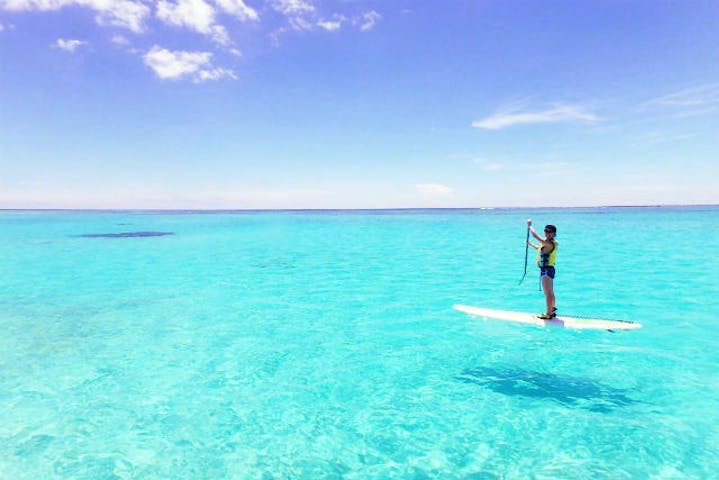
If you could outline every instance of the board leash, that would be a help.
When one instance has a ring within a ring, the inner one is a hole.
[[[527,273],[528,254],[530,231],[529,225],[527,228],[525,247],[524,271],[518,285],[521,285]]]

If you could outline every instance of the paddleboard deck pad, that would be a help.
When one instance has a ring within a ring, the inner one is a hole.
[[[545,320],[540,318],[536,315],[531,313],[487,309],[471,306],[457,304],[452,307],[459,311],[470,315],[512,322],[541,326],[551,326],[570,329],[588,329],[613,331],[618,330],[634,330],[642,327],[642,324],[628,321],[616,320],[597,319],[580,317],[558,316],[554,318]]]

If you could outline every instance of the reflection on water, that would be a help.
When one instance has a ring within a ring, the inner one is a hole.
[[[79,237],[88,238],[122,238],[145,237],[151,237],[173,235],[172,232],[144,231],[140,231],[138,232],[107,233],[97,234],[86,234],[78,235]]]
[[[564,405],[568,406],[585,408],[594,412],[607,413],[614,409],[637,403],[638,402],[627,395],[628,390],[605,386],[588,378],[560,375],[517,368],[491,367],[478,367],[464,371],[456,378],[463,382],[479,385],[505,395],[554,400]]]

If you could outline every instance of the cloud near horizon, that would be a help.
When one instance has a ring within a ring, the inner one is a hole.
[[[415,187],[421,194],[429,196],[446,196],[451,194],[455,191],[450,187],[445,185],[439,184],[417,184]]]
[[[505,167],[501,164],[497,163],[492,163],[488,164],[484,164],[482,165],[482,169],[486,171],[498,171],[504,168]]]
[[[518,111],[517,109],[503,110],[483,119],[472,122],[472,127],[484,129],[496,130],[518,125],[529,124],[562,122],[573,121],[594,122],[599,119],[593,114],[586,112],[580,107],[573,105],[558,105],[552,108],[544,110],[531,112],[527,111]]]

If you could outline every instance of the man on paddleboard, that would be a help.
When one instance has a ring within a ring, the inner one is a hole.
[[[532,225],[531,219],[527,219],[528,228],[534,238],[542,243],[538,245],[534,245],[531,241],[527,241],[528,245],[537,250],[537,263],[540,269],[540,277],[542,289],[545,295],[546,303],[546,313],[537,317],[542,319],[548,319],[556,317],[556,301],[553,289],[553,280],[555,276],[555,265],[558,243],[555,239],[557,228],[553,225],[547,225],[544,229],[545,239],[538,235]]]

